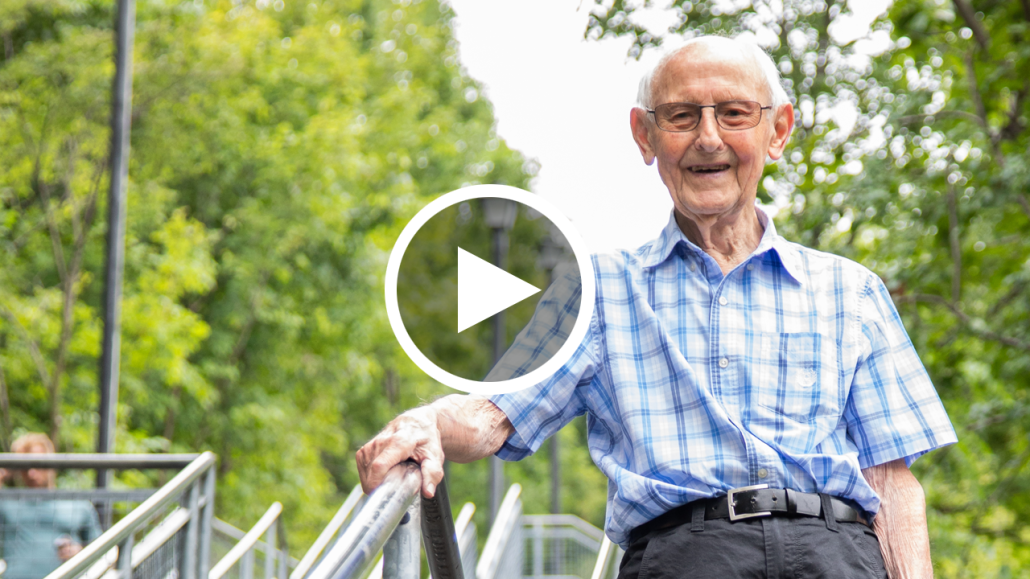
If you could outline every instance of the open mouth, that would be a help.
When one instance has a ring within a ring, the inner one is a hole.
[[[696,165],[688,168],[688,170],[696,174],[702,174],[715,173],[727,170],[731,167],[727,164],[708,164],[704,165]]]

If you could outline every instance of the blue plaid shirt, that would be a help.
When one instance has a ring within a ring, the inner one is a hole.
[[[908,465],[927,451],[958,441],[952,425],[881,280],[866,268],[845,258],[805,248],[778,236],[771,220],[758,209],[765,232],[755,252],[725,276],[713,258],[686,239],[672,217],[658,238],[635,251],[594,256],[597,300],[589,333],[570,360],[555,375],[534,387],[489,398],[508,416],[516,431],[496,454],[504,460],[519,460],[535,452],[545,440],[577,415],[588,413],[588,446],[593,460],[609,479],[606,533],[625,548],[631,529],[689,501],[721,495],[736,487],[759,484],[808,492],[820,492],[853,500],[871,514],[878,512],[879,498],[860,473],[862,469],[904,457]],[[534,364],[532,358],[555,348],[540,345],[540,336],[567,335],[573,323],[569,305],[579,299],[578,287],[559,283],[548,290],[532,320],[491,374],[511,376]]]

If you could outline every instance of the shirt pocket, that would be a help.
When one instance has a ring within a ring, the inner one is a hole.
[[[752,359],[759,361],[757,371],[752,374],[752,386],[757,392],[757,405],[777,415],[801,423],[810,423],[823,418],[840,418],[840,396],[839,347],[834,339],[819,333],[758,333],[756,342],[759,350]]]

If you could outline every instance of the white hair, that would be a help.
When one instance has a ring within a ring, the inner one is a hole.
[[[774,108],[790,102],[789,96],[783,87],[779,71],[769,54],[756,44],[746,40],[709,35],[696,37],[686,41],[677,48],[666,53],[650,71],[643,76],[639,84],[637,99],[638,105],[646,109],[653,109],[653,80],[672,59],[683,52],[700,45],[714,51],[723,50],[730,47],[735,48],[751,59],[768,88]]]

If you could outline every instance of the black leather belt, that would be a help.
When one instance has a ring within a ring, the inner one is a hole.
[[[858,522],[868,525],[862,513],[857,509],[840,499],[826,495],[799,492],[789,489],[771,489],[764,485],[732,489],[724,496],[692,502],[674,509],[632,530],[629,535],[631,543],[653,531],[669,528],[691,521],[693,509],[699,502],[704,504],[704,520],[728,518],[732,521],[769,516],[798,516],[823,517],[823,502],[829,505],[837,522]]]

